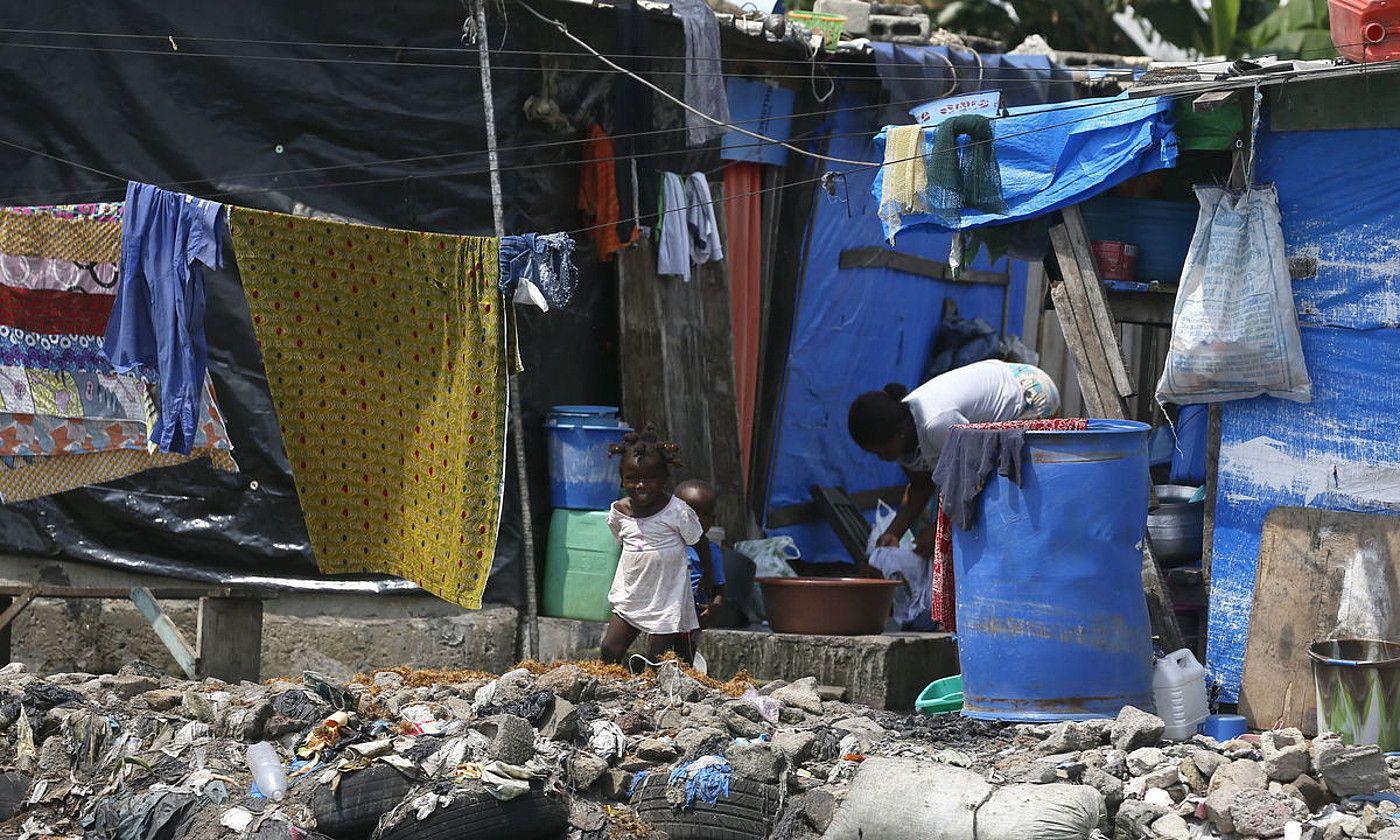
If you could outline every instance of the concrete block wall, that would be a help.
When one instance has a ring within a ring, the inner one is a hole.
[[[292,676],[310,668],[336,680],[378,667],[405,665],[422,668],[476,669],[500,673],[515,663],[516,611],[506,606],[470,612],[430,596],[313,594],[281,594],[265,602],[262,647],[262,677]],[[130,601],[71,599],[38,599],[24,610],[12,626],[12,658],[41,673],[80,671],[92,673],[112,672],[138,657],[175,674],[179,668]],[[9,584],[39,583],[51,586],[200,586],[164,578],[133,574],[86,564],[0,555],[0,581]],[[168,601],[161,605],[191,642],[195,639],[196,609],[194,602]]]

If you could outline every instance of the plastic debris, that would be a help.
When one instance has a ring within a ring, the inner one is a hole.
[[[692,808],[696,798],[707,804],[713,805],[722,797],[729,797],[732,768],[728,761],[723,757],[711,755],[702,757],[676,767],[669,776],[668,785],[672,790],[679,788],[683,789],[683,807]]]

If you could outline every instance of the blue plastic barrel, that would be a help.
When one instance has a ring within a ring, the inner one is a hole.
[[[1141,578],[1141,549],[1148,506],[1147,424],[1129,421],[1091,420],[1087,431],[1026,433],[1020,486],[995,473],[980,495],[973,529],[953,531],[958,642],[964,685],[964,716],[982,719],[1033,722],[1110,717],[1127,704],[1152,709],[1152,639]]]
[[[609,456],[608,449],[611,444],[618,443],[630,428],[620,421],[618,408],[607,406],[555,406],[545,424],[548,440],[552,505],[556,508],[583,510],[603,510],[621,495],[617,461]]]

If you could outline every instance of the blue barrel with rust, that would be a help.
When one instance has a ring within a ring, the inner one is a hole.
[[[971,718],[1027,722],[1089,719],[1115,716],[1124,704],[1152,709],[1152,639],[1141,576],[1143,538],[1148,507],[1149,470],[1147,442],[1150,426],[1132,421],[1090,420],[1086,431],[1026,432],[1020,485],[994,473],[978,499],[974,524],[970,530],[953,529],[958,645],[964,688],[963,714]]]

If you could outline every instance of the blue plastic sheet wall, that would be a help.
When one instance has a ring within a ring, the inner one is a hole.
[[[838,186],[835,202],[819,194],[811,219],[809,252],[799,296],[775,438],[766,511],[810,501],[810,485],[837,486],[854,493],[902,483],[902,471],[859,450],[846,433],[846,414],[850,401],[861,392],[895,382],[917,386],[936,335],[944,299],[952,297],[964,317],[978,317],[997,327],[1001,321],[1002,290],[995,286],[948,283],[888,269],[840,269],[839,261],[842,250],[886,245],[871,193],[874,169],[849,174]],[[879,161],[869,138],[877,127],[868,110],[837,113],[831,122],[829,154],[841,158]],[[821,523],[769,531],[793,536],[807,561],[849,562],[830,528]],[[1026,264],[1002,261],[994,266],[980,257],[971,267],[1011,272],[1009,334],[1020,335],[1025,310]],[[897,250],[946,263],[952,238],[947,233],[910,230],[901,235]],[[864,101],[842,101],[839,108],[864,105]]]
[[[1260,134],[1258,180],[1277,184],[1289,257],[1309,256],[1318,260],[1317,278],[1294,282],[1305,356],[1314,385],[1313,403],[1302,405],[1266,397],[1223,405],[1209,624],[1208,661],[1224,702],[1236,702],[1241,682],[1263,519],[1275,506],[1304,506],[1364,512],[1400,513],[1400,309],[1400,205],[1383,190],[1359,189],[1354,173],[1384,170],[1392,157],[1400,130]]]

